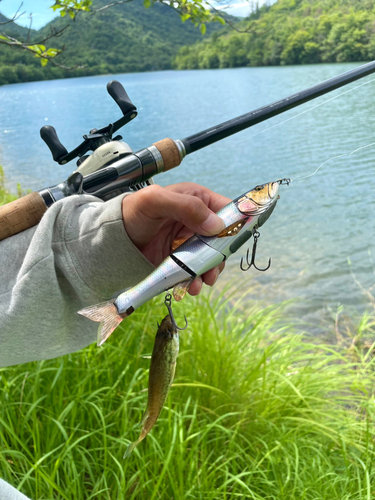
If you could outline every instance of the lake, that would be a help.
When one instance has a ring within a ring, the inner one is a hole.
[[[74,169],[73,162],[63,167],[53,162],[50,152],[39,136],[40,127],[47,124],[55,127],[62,142],[69,151],[80,143],[83,135],[93,128],[100,128],[120,118],[120,110],[106,92],[106,83],[115,78],[122,83],[139,111],[138,117],[119,132],[135,151],[166,137],[180,139],[274,101],[352,68],[359,64],[329,64],[325,65],[160,72],[112,75],[0,86],[0,163],[4,168],[9,188],[20,182],[23,188],[40,189],[65,179]],[[331,311],[343,304],[347,313],[360,313],[370,305],[364,291],[375,283],[375,274],[373,266],[375,217],[374,192],[375,144],[351,155],[333,159],[324,165],[316,175],[281,188],[281,198],[272,216],[260,232],[257,261],[260,268],[272,257],[271,269],[265,273],[240,271],[239,262],[245,248],[231,258],[219,282],[223,284],[234,278],[251,298],[269,304],[298,297],[292,308],[293,315],[314,330],[328,325]],[[308,175],[327,160],[375,142],[374,125],[375,77],[370,76],[188,156],[178,168],[158,176],[155,180],[162,185],[183,181],[194,181],[232,198],[257,184],[282,178]]]

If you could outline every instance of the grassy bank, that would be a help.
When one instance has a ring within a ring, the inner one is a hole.
[[[0,370],[0,475],[35,500],[64,499],[148,499],[293,499],[369,499],[374,497],[374,419],[375,411],[372,349],[361,348],[360,335],[372,335],[373,319],[369,316],[363,317],[350,348],[312,342],[283,321],[283,306],[255,310],[242,302],[229,306],[221,299],[207,296],[190,298],[174,308],[179,322],[184,312],[189,320],[189,329],[180,334],[181,343],[175,382],[160,418],[153,430],[125,462],[122,457],[128,444],[139,435],[138,425],[145,407],[149,360],[142,357],[151,353],[157,322],[165,313],[161,298],[137,311],[130,320],[126,320],[102,349],[93,345],[77,353],[59,358]]]
[[[17,195],[10,193],[5,184],[5,177],[3,169],[3,168],[0,164],[0,206],[7,203],[12,201],[22,196],[22,191],[20,185],[16,186],[18,187],[18,193]]]

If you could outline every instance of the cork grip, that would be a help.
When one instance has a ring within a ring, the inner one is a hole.
[[[159,151],[163,159],[164,165],[164,172],[181,164],[181,158],[179,150],[175,142],[171,138],[167,138],[152,144],[159,150]]]
[[[43,199],[38,192],[33,192],[19,199],[0,207],[0,240],[4,239],[36,225],[41,219],[43,215],[46,211],[47,207]]]

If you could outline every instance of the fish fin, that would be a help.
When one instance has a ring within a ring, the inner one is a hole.
[[[129,444],[123,458],[125,459],[129,456],[140,441],[142,439],[139,439],[134,442]]]
[[[227,227],[217,235],[217,238],[228,237],[237,235],[245,224],[246,224],[247,220],[248,219],[241,219],[232,224]]]
[[[82,315],[93,321],[100,322],[100,325],[98,330],[97,345],[100,346],[108,339],[111,334],[127,315],[118,313],[115,303],[115,299],[111,300],[81,309],[78,314]]]
[[[176,301],[178,301],[182,300],[188,291],[190,286],[194,280],[194,277],[176,284],[173,289],[173,297],[174,297]]]
[[[145,412],[143,415],[140,423],[139,426],[143,426],[149,415],[149,413],[150,412],[146,411]]]
[[[130,455],[136,446],[147,436],[148,432],[144,432],[143,429],[138,439],[134,442],[129,444],[129,445],[125,453],[123,458],[125,459],[126,458]]]

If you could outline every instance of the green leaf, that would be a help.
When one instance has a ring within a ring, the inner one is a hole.
[[[48,62],[48,59],[44,58],[41,58],[41,63],[42,67],[46,66]]]
[[[9,40],[6,36],[0,35],[0,39],[3,39],[9,41]]]
[[[55,57],[57,54],[61,52],[61,50],[54,48],[50,48],[45,52],[45,56],[46,55],[50,57]]]
[[[144,0],[143,3],[144,6],[147,10],[151,5],[151,0]]]
[[[206,26],[205,24],[201,24],[200,29],[200,30],[203,36],[206,32]]]

